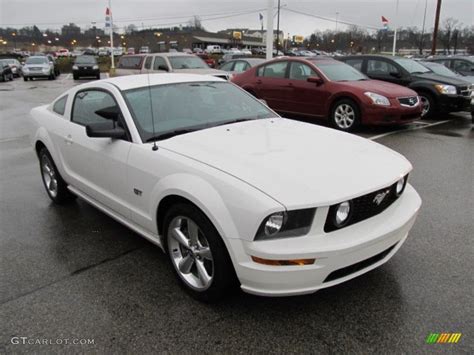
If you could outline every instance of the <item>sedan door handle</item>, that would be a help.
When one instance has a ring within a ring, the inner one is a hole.
[[[73,144],[73,140],[71,135],[67,135],[65,138],[66,145],[67,144]]]

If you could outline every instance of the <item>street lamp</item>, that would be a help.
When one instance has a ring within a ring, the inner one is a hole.
[[[16,51],[16,32],[12,32],[11,35],[13,36],[14,40],[14,48]]]

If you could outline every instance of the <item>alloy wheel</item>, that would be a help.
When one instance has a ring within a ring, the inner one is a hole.
[[[58,181],[56,175],[55,170],[49,158],[44,154],[41,159],[41,167],[43,179],[47,191],[52,197],[56,197],[58,193]]]
[[[430,102],[427,97],[423,96],[420,96],[421,106],[422,104],[422,110],[421,117],[422,117],[426,116],[430,109]]]
[[[181,279],[191,288],[198,291],[203,291],[209,288],[212,282],[214,273],[214,263],[210,247],[205,235],[194,221],[188,217],[178,216],[173,219],[169,225],[167,236],[168,247],[173,265]]]
[[[335,122],[339,128],[343,129],[347,129],[349,128],[354,124],[356,115],[354,110],[353,107],[348,104],[343,103],[337,106],[334,112],[334,116]]]

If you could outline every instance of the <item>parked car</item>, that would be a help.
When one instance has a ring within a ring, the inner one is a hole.
[[[106,56],[110,55],[110,48],[106,47],[100,47],[98,51],[98,56]]]
[[[266,60],[261,58],[242,58],[238,59],[235,59],[228,61],[221,65],[219,69],[227,72],[232,75],[239,74],[255,66],[262,64]]]
[[[207,54],[203,53],[199,53],[195,55],[197,56],[203,60],[210,68],[214,68],[216,67],[216,63],[215,59],[211,57]]]
[[[451,56],[449,57],[436,57],[428,59],[430,61],[442,64],[454,71],[463,75],[470,76],[474,75],[474,57],[456,56]]]
[[[56,77],[60,75],[60,71],[59,66],[57,63],[56,59],[53,55],[49,54],[45,56],[48,58],[48,59],[50,63],[52,63],[54,71]]]
[[[249,57],[241,53],[226,53],[218,60],[218,64],[221,65],[230,60],[240,58],[244,58]]]
[[[448,112],[468,111],[470,107],[470,86],[464,81],[460,79],[447,77],[436,74],[416,61],[407,58],[372,55],[358,55],[356,56],[342,56],[337,59],[354,67],[373,79],[381,80],[405,86],[416,91],[420,97],[423,106],[422,117],[426,118],[430,118],[439,113]]]
[[[183,73],[204,74],[216,76],[227,80],[229,76],[226,72],[210,68],[203,60],[195,55],[193,55],[182,53],[154,53],[146,55],[143,54],[122,56],[119,61],[116,71],[116,76],[149,73]]]
[[[40,172],[46,192],[53,202],[61,204],[78,196],[162,248],[178,281],[188,293],[201,301],[215,301],[232,291],[238,284],[244,291],[258,295],[281,296],[309,293],[350,280],[387,262],[404,243],[421,206],[421,198],[407,180],[412,166],[402,155],[372,141],[319,126],[281,118],[266,106],[231,83],[207,76],[165,74],[112,78],[73,87],[50,104],[37,107],[31,111],[34,131],[32,142],[40,163]]]
[[[193,51],[189,48],[183,48],[182,52],[185,53],[189,54],[193,54]]]
[[[22,68],[21,64],[17,59],[11,58],[7,58],[2,60],[5,64],[5,62],[10,66],[13,76],[20,77],[22,76]]]
[[[356,128],[359,124],[374,125],[383,125],[406,124],[420,117],[422,109],[416,92],[401,86],[370,79],[366,76],[350,66],[335,60],[318,57],[303,58],[297,57],[286,57],[273,60],[254,67],[239,75],[233,76],[232,81],[256,97],[265,100],[272,109],[285,114],[295,114],[320,119],[327,119],[333,127],[345,131],[350,131]]]
[[[97,55],[97,49],[93,48],[86,48],[83,53],[83,55],[90,55],[94,56]]]
[[[71,54],[68,49],[59,49],[56,53],[56,57],[67,57],[71,56]]]
[[[70,51],[70,56],[73,57],[75,57],[80,56],[84,54],[84,51],[82,50],[75,50],[71,52]]]
[[[1,78],[3,82],[12,81],[13,81],[14,77],[12,70],[9,64],[7,59],[0,59],[0,67],[1,73],[0,78]]]
[[[56,79],[54,64],[47,56],[33,56],[27,58],[25,64],[22,69],[23,69],[23,75],[24,81],[28,81],[29,79],[38,78],[47,78],[50,80]]]
[[[131,47],[127,49],[127,53],[125,54],[135,54],[135,48]]]
[[[94,77],[99,80],[100,78],[100,71],[99,66],[95,57],[93,56],[87,56],[78,56],[75,60],[73,67],[72,66],[73,72],[73,80],[77,80],[82,77]]]
[[[205,52],[200,48],[197,47],[193,48],[193,53],[199,54]]]
[[[208,45],[206,48],[206,52],[210,54],[218,54],[222,53],[222,50],[220,46],[218,45]]]
[[[141,48],[140,46],[139,53],[144,54],[150,53],[150,50],[148,46],[142,46]]]
[[[420,61],[419,63],[426,67],[435,73],[444,76],[457,78],[465,81],[470,84],[471,84],[471,98],[473,98],[474,96],[474,91],[472,90],[474,87],[474,72],[473,75],[463,75],[453,71],[442,64],[436,62]]]

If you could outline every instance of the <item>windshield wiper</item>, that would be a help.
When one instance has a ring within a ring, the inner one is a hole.
[[[150,142],[158,140],[161,140],[173,137],[179,135],[189,133],[197,130],[195,129],[177,129],[179,130],[175,130],[167,132],[151,137],[146,140],[146,142]]]
[[[239,118],[241,119],[237,119],[229,121],[219,123],[215,125],[212,126],[214,127],[221,126],[231,124],[242,122],[249,121],[257,119],[258,118]]]
[[[414,71],[416,72],[411,72],[411,74],[425,74],[431,72],[429,71],[422,72],[420,71]]]

